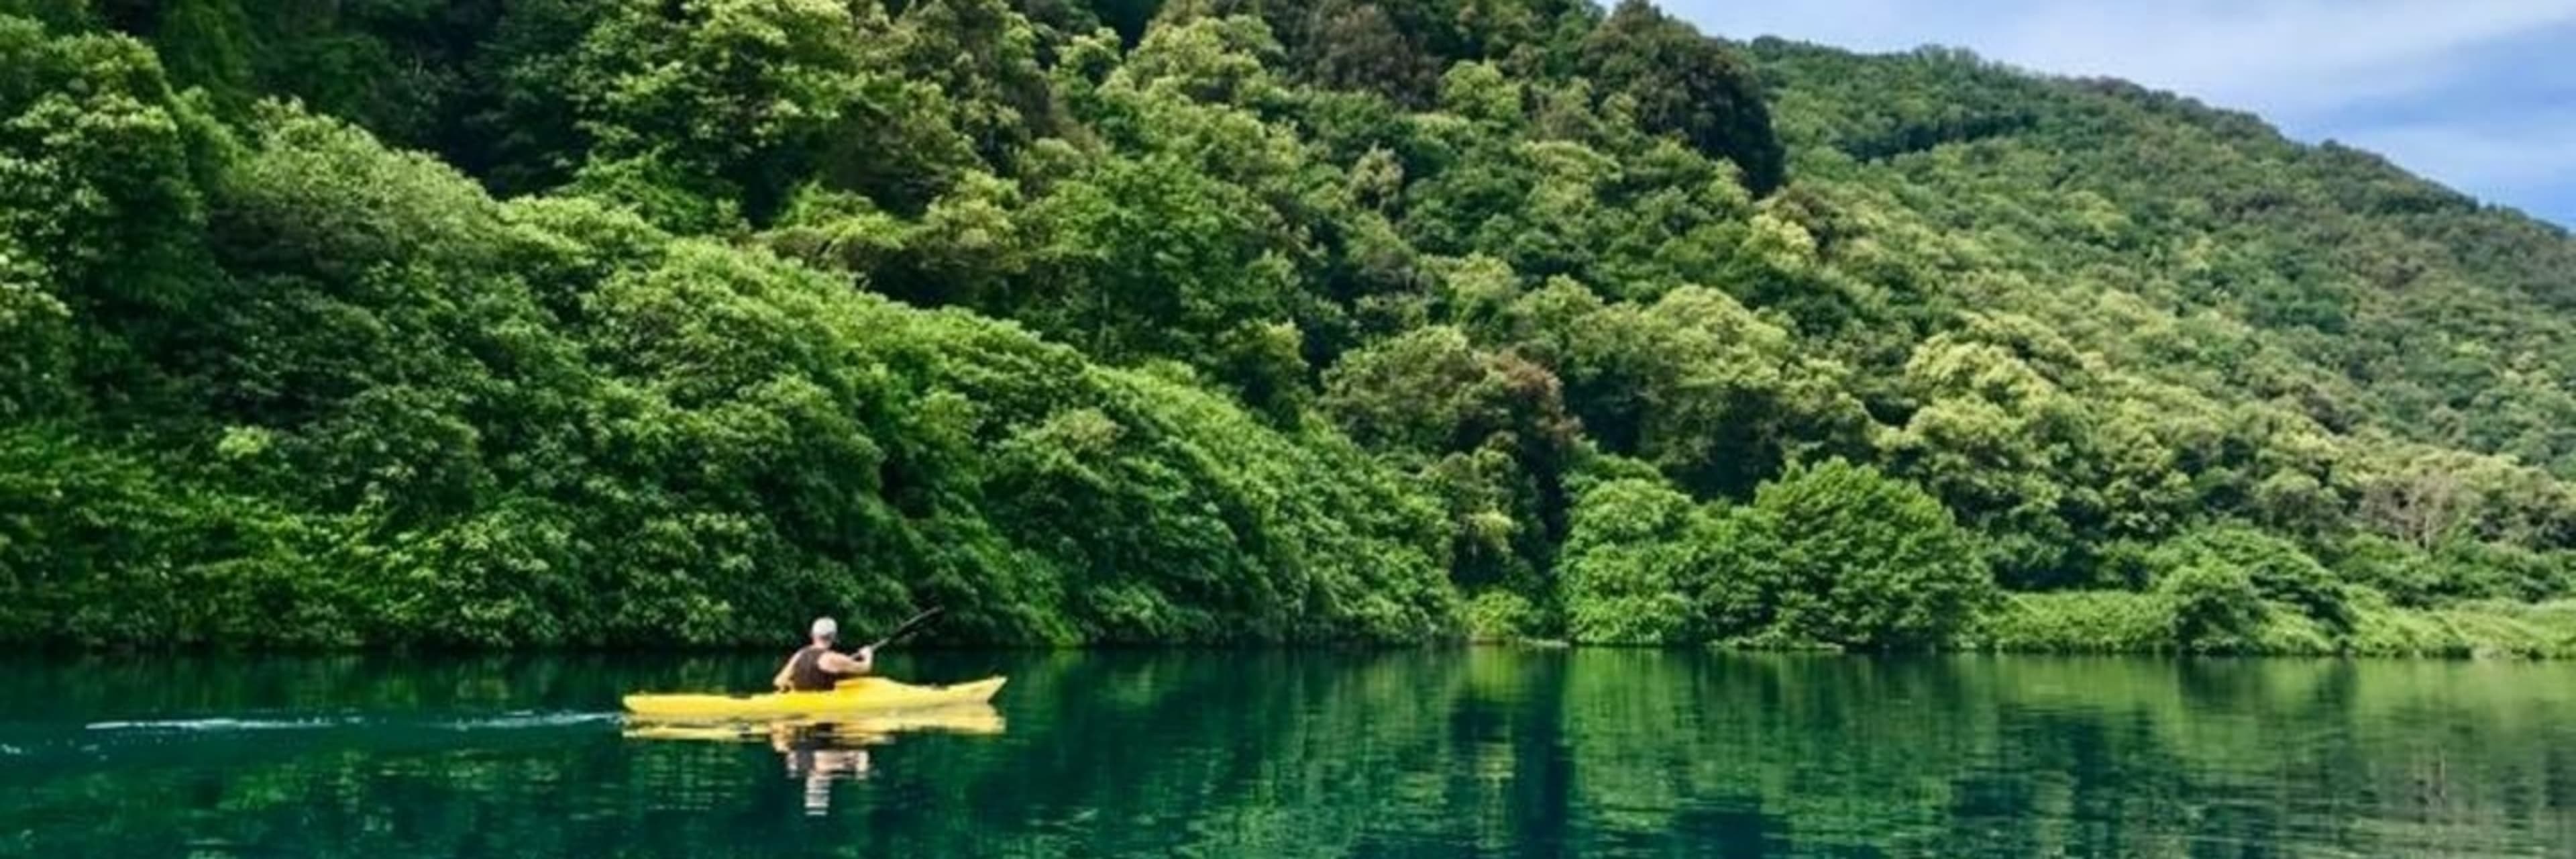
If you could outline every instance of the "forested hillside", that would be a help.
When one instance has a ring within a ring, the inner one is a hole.
[[[0,642],[111,644],[138,634],[239,645],[704,645],[775,642],[821,611],[862,627],[939,603],[950,640],[1019,643],[1429,640],[1521,636],[1617,644],[2335,653],[2576,654],[2576,239],[2423,181],[2363,151],[2288,142],[2258,120],[2117,82],[2041,78],[1938,49],[1888,56],[1706,36],[1648,6],[1526,0],[286,0],[0,0]]]

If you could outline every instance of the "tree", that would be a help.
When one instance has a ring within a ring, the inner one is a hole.
[[[1034,138],[1055,133],[1058,121],[1047,78],[1039,63],[1037,34],[1030,21],[1001,0],[925,0],[907,5],[893,26],[894,61],[907,81],[932,84],[949,110],[947,125],[965,138],[987,165],[1005,166]]]
[[[1265,210],[1240,187],[1221,182],[1174,158],[1111,158],[1059,183],[1026,211],[1031,230],[1045,238],[1036,251],[1031,278],[1005,304],[1014,315],[1105,360],[1124,362],[1160,357],[1190,360],[1241,390],[1257,379],[1218,361],[1227,337],[1239,324],[1291,321],[1298,303],[1294,268],[1270,245]]]
[[[2098,530],[2105,517],[2100,491],[2110,481],[2095,406],[2075,390],[2093,384],[2087,362],[2062,339],[2026,319],[1986,318],[1967,330],[1937,335],[1920,344],[1905,364],[1904,388],[1919,404],[1899,431],[1879,439],[1894,471],[1919,481],[1987,535],[1990,558],[2005,582],[2022,588],[2060,585],[2089,579],[2084,551],[2095,541],[2121,537]],[[2162,457],[2154,437],[2128,439],[2137,449],[2124,455],[2153,461]]]
[[[1458,329],[1435,326],[1416,330],[1346,355],[1325,377],[1324,411],[1354,440],[1422,470],[1448,503],[1453,526],[1451,578],[1469,588],[1503,585],[1537,601],[1546,597],[1545,575],[1553,547],[1566,531],[1565,472],[1578,458],[1579,425],[1566,411],[1556,377],[1514,354],[1478,351]]]
[[[43,379],[19,394],[67,406],[92,397],[158,408],[169,407],[171,373],[158,364],[188,346],[182,329],[207,308],[216,288],[204,241],[207,192],[231,141],[202,111],[170,90],[151,51],[127,38],[104,35],[51,36],[30,20],[0,15],[0,63],[12,71],[0,85],[0,284],[0,326],[25,339],[7,347],[30,373],[10,388]]]
[[[2295,544],[2250,528],[2224,525],[2197,529],[2156,548],[2149,562],[2164,571],[2156,575],[2182,575],[2185,570],[2197,578],[2188,588],[2199,588],[2221,582],[2222,575],[2227,588],[2233,593],[2234,577],[2241,576],[2262,600],[2294,608],[2336,632],[2350,629],[2355,617],[2346,588],[2330,572]]]
[[[1401,103],[1418,105],[1425,102],[1442,65],[1437,57],[1431,56],[1390,17],[1381,4],[1364,0],[1323,0],[1312,5],[1302,26],[1307,34],[1300,41],[1298,63],[1315,83],[1324,87],[1374,91]]]
[[[2197,652],[2245,652],[2257,649],[2259,630],[2271,611],[2248,571],[2207,557],[2166,572],[2157,583],[2158,593],[2170,603],[2173,640],[2185,650]]]
[[[583,38],[566,79],[551,84],[567,87],[582,130],[594,143],[584,176],[614,175],[615,165],[644,162],[669,171],[644,181],[685,183],[693,192],[737,202],[745,215],[762,222],[784,201],[790,187],[816,170],[831,133],[847,118],[883,115],[884,109],[865,100],[884,97],[884,61],[866,52],[887,39],[891,26],[874,4],[847,4],[826,0],[619,0]]]
[[[1606,482],[1586,490],[1575,506],[1563,557],[1563,581],[1567,631],[1576,642],[1643,645],[1686,643],[1706,638],[1706,626],[1692,599],[1712,571],[1703,529],[1708,526],[1703,514],[1687,496],[1654,482],[1626,479]]]
[[[11,250],[5,238],[0,238],[0,345],[0,385],[0,421],[25,421],[65,411],[78,397],[71,384],[73,332],[70,310],[44,286],[40,271]]]
[[[1580,56],[1582,73],[1593,81],[1603,97],[1623,96],[1630,101],[1637,120],[1655,131],[1675,134],[1701,152],[1732,161],[1743,171],[1746,186],[1757,195],[1770,193],[1785,181],[1785,149],[1773,132],[1770,113],[1753,72],[1730,48],[1668,17],[1645,0],[1622,0],[1605,21],[1584,39]]]
[[[2463,474],[2453,468],[2435,465],[2419,470],[2386,476],[2368,486],[2363,496],[2361,514],[2368,523],[2425,551],[2456,534],[2468,522],[2477,501]]]
[[[1598,641],[1888,648],[2056,640],[2099,615],[2123,624],[2117,646],[2383,651],[2436,646],[2413,630],[2524,629],[2497,600],[2551,600],[2576,587],[2576,321],[2576,241],[2345,148],[2299,146],[2253,119],[2115,82],[2046,80],[1947,50],[1869,57],[1774,40],[1732,46],[1635,2],[1610,10],[1558,0],[1207,0],[1158,6],[987,0],[330,0],[0,0],[0,318],[0,561],[0,638],[85,641],[119,610],[183,617],[189,636],[262,643],[745,640],[821,602],[861,618],[939,600],[960,638],[1020,642],[1308,639],[1567,634]],[[2016,599],[2032,628],[1980,637],[1982,570],[2010,590],[2117,589]],[[326,619],[347,638],[304,637],[270,618]]]
[[[1838,451],[1853,444],[1864,420],[1857,403],[1841,390],[1842,367],[1798,354],[1794,338],[1722,293],[1691,286],[1675,290],[1652,304],[1598,304],[1594,298],[1553,288],[1523,298],[1519,311],[1528,321],[1519,324],[1544,332],[1532,350],[1552,357],[1567,382],[1567,401],[1589,432],[1609,449],[1647,459],[1679,483],[1704,495],[1741,497],[1795,455],[1808,450]]]
[[[1752,524],[1776,556],[1727,569],[1710,587],[1709,604],[1724,608],[1717,615],[1730,621],[1720,634],[1783,642],[1812,642],[1858,649],[1933,647],[1945,642],[1992,602],[1997,590],[1972,538],[1930,494],[1871,468],[1836,459],[1817,465],[1795,467],[1758,491],[1751,506]]]

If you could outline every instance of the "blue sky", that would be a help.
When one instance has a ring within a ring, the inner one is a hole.
[[[1928,43],[1964,47],[1990,59],[2045,73],[2118,77],[2196,97],[2211,105],[2257,113],[2295,138],[2312,142],[2331,139],[2386,155],[2408,169],[2479,197],[2566,225],[2576,225],[2576,0],[1856,0],[1662,0],[1666,10],[1714,34],[1741,39],[1767,34],[1867,51],[1903,50]]]

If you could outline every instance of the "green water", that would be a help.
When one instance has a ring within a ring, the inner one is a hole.
[[[952,653],[889,658],[889,674],[939,681],[1006,672],[998,733],[905,732],[820,743],[796,735],[745,742],[630,738],[613,710],[622,691],[757,687],[774,666],[763,658],[0,660],[0,854],[55,856],[529,855],[1182,856],[2576,856],[2576,665],[2499,663],[1972,658],[1885,659],[1482,649],[1366,653]]]

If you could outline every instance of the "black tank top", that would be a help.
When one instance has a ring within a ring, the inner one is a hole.
[[[796,652],[791,661],[789,675],[791,688],[796,691],[828,691],[834,688],[838,680],[838,676],[823,669],[820,663],[821,656],[830,651],[824,646],[810,645]]]

